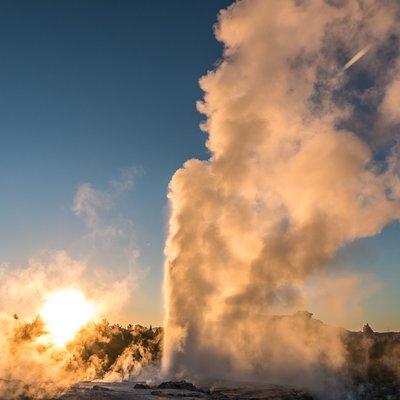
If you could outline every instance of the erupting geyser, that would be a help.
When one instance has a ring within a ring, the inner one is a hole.
[[[337,333],[313,327],[301,313],[294,319],[278,318],[273,315],[308,307],[310,294],[305,288],[308,280],[316,276],[323,277],[328,262],[341,247],[359,238],[375,235],[388,223],[400,217],[399,156],[398,135],[400,119],[398,100],[400,83],[399,34],[399,3],[394,1],[341,1],[337,0],[287,1],[242,0],[221,12],[215,32],[217,39],[224,44],[224,57],[216,68],[199,81],[205,94],[197,109],[208,117],[201,128],[208,133],[207,147],[211,153],[209,161],[189,160],[172,178],[169,195],[171,212],[166,252],[166,323],[164,371],[174,376],[248,378],[316,386],[323,383],[343,363],[342,346]],[[370,52],[342,74],[343,66],[360,48],[365,49],[366,43]],[[358,298],[353,290],[351,304]]]

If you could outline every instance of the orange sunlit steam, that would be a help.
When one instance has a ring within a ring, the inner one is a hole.
[[[80,328],[87,324],[95,316],[95,309],[92,303],[87,300],[82,292],[76,289],[66,289],[51,293],[43,307],[40,314],[44,321],[51,337],[52,342],[58,346],[62,346],[69,342],[73,338]]]

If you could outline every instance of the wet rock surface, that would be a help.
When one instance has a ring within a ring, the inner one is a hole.
[[[167,398],[170,399],[189,400],[193,399],[216,400],[313,400],[312,396],[304,391],[291,388],[286,388],[281,386],[271,385],[260,386],[256,388],[244,387],[237,388],[231,387],[227,388],[221,387],[217,387],[210,390],[206,388],[199,388],[189,382],[183,381],[175,382],[170,381],[162,383],[155,387],[151,387],[141,382],[116,382],[112,383],[104,382],[89,383],[89,382],[77,384],[70,388],[68,392],[59,398],[59,400],[120,400],[124,399],[129,400],[158,400]]]

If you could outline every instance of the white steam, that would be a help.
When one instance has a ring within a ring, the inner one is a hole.
[[[69,385],[81,380],[95,378],[101,364],[94,356],[84,363],[75,358],[84,351],[79,347],[94,341],[106,342],[111,339],[92,323],[106,318],[112,322],[127,322],[127,307],[143,273],[137,263],[138,253],[134,238],[132,221],[116,211],[123,196],[133,185],[133,169],[124,170],[118,180],[109,181],[107,188],[102,191],[87,183],[79,186],[75,196],[73,210],[85,223],[85,236],[77,238],[79,250],[42,251],[41,256],[31,258],[25,267],[0,263],[0,344],[2,355],[0,362],[0,398],[18,398],[23,395],[38,398],[47,397],[62,393]],[[76,336],[82,327],[86,329],[76,341]],[[139,369],[142,364],[136,363],[134,368]]]
[[[207,146],[212,155],[208,161],[190,160],[172,178],[169,194],[171,213],[166,251],[166,327],[164,368],[167,373],[197,377],[218,376],[265,379],[304,384],[315,387],[344,361],[339,335],[320,326],[309,325],[307,318],[275,319],[272,314],[295,310],[309,303],[307,281],[315,275],[321,276],[328,262],[340,248],[358,238],[376,235],[387,223],[400,218],[397,139],[399,116],[397,97],[400,76],[398,66],[399,4],[394,1],[307,0],[290,1],[240,0],[220,13],[215,33],[224,46],[223,58],[216,68],[201,79],[199,83],[205,94],[197,109],[208,117],[201,127],[208,133]],[[355,67],[341,73],[344,63],[366,43],[370,43],[369,56]],[[346,300],[331,299],[337,313],[346,313]],[[329,308],[329,298],[323,302]]]

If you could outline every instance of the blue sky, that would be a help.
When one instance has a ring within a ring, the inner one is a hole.
[[[133,166],[141,172],[136,174],[134,188],[118,202],[119,212],[134,223],[135,241],[141,253],[140,264],[149,270],[136,297],[149,297],[144,301],[154,315],[149,318],[158,321],[161,317],[160,285],[162,280],[163,245],[166,219],[166,190],[171,175],[187,158],[207,156],[204,147],[205,135],[197,128],[201,117],[195,109],[195,101],[201,97],[198,80],[220,56],[221,48],[214,38],[212,28],[218,11],[231,2],[222,0],[208,1],[96,1],[96,8],[91,1],[50,1],[4,1],[0,8],[0,45],[2,56],[0,67],[0,181],[2,192],[0,199],[0,259],[14,266],[23,266],[27,259],[36,256],[45,250],[64,249],[72,253],[87,230],[81,219],[72,212],[73,199],[79,184],[87,182],[99,190],[105,189],[109,180],[118,179],[120,171]]]
[[[202,95],[197,81],[221,56],[221,47],[211,32],[218,11],[232,2],[223,0],[96,1],[96,7],[88,0],[28,1],[3,1],[0,6],[0,110],[0,260],[16,267],[24,266],[28,259],[48,250],[64,249],[76,257],[84,257],[87,250],[83,245],[88,229],[83,220],[73,212],[73,199],[80,184],[88,183],[100,191],[106,191],[111,180],[119,179],[121,173],[132,167],[136,170],[133,188],[122,195],[115,206],[119,215],[132,222],[135,244],[140,253],[139,263],[147,272],[135,294],[131,310],[131,318],[146,322],[160,323],[162,316],[161,285],[166,216],[166,195],[168,183],[173,173],[187,159],[208,157],[204,145],[205,136],[197,127],[202,118],[194,104]],[[400,318],[397,313],[399,273],[399,226],[393,224],[377,237],[359,241],[342,251],[338,258],[353,268],[371,272],[380,280],[382,289],[366,302],[366,317],[379,328],[400,329]],[[123,271],[125,267],[116,254],[110,254],[109,268]],[[118,252],[120,247],[116,246],[111,251]]]

